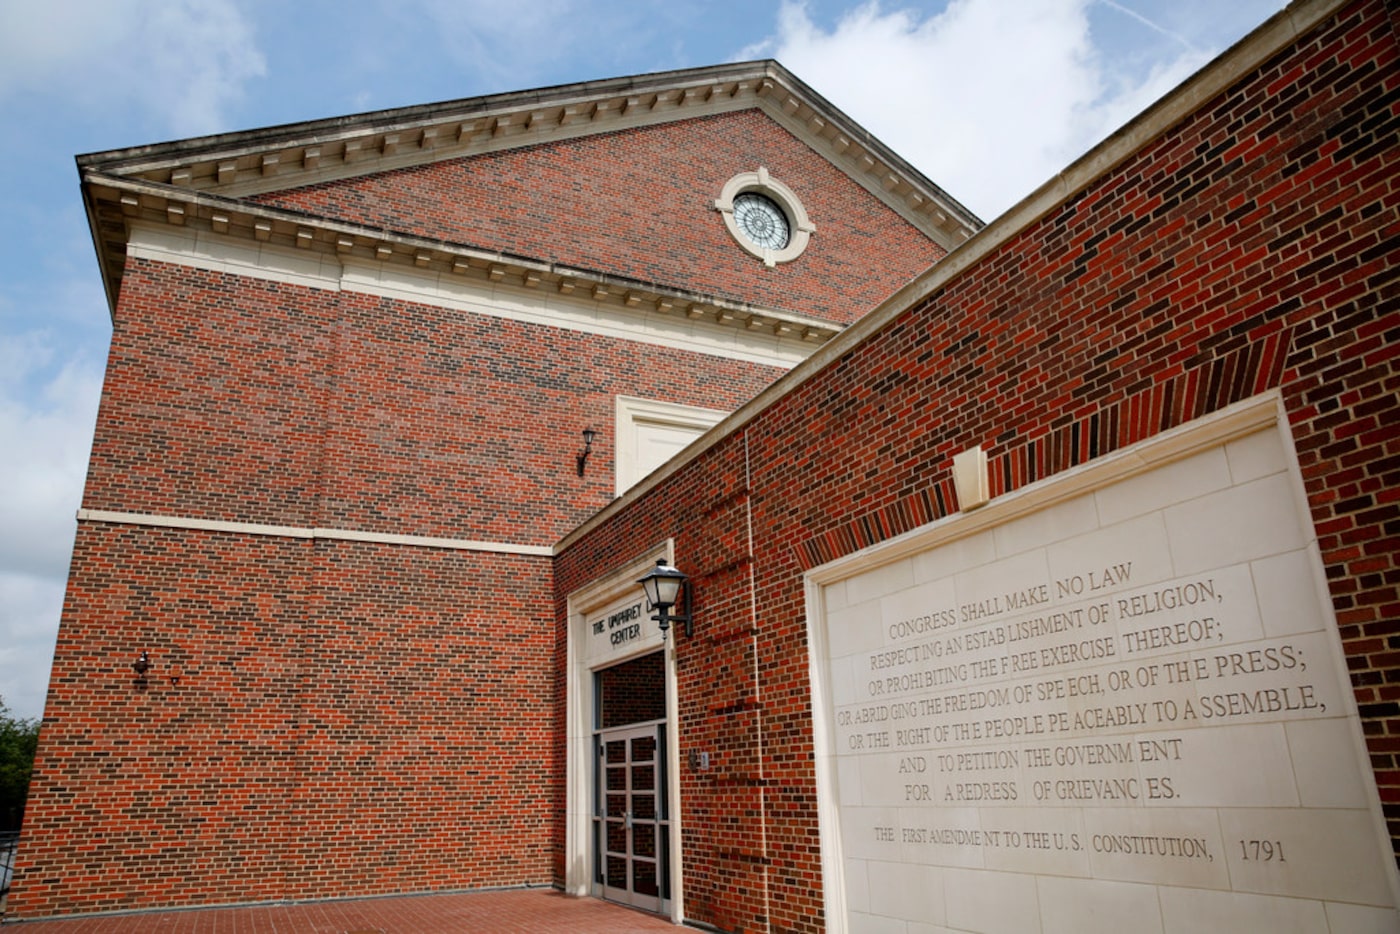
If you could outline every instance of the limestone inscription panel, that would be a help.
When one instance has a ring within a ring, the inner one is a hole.
[[[819,666],[830,705],[826,718],[850,929],[903,930],[892,923],[993,930],[1007,906],[961,909],[969,885],[1016,893],[1013,877],[1081,879],[1081,898],[1055,900],[1063,929],[1096,930],[1092,904],[1117,904],[1144,885],[1316,901],[1394,919],[1390,856],[1383,846],[1337,635],[1323,609],[1317,571],[1283,446],[1271,429],[825,587]],[[871,898],[894,867],[916,870],[938,896]],[[1142,929],[1171,930],[1161,918]]]

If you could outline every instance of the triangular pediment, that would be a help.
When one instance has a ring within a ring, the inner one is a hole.
[[[624,301],[644,293],[688,299],[689,292],[716,302],[785,307],[756,289],[727,289],[705,280],[675,282],[640,263],[600,264],[585,250],[546,255],[527,238],[485,237],[457,227],[405,222],[405,218],[334,210],[303,193],[333,188],[372,191],[391,183],[402,188],[439,166],[526,165],[525,153],[570,145],[606,149],[600,140],[624,132],[663,135],[672,127],[743,123],[745,113],[777,128],[946,253],[981,226],[977,218],[776,62],[761,61],[585,83],[378,112],[87,155],[78,159],[110,299],[115,304],[132,223],[189,225],[272,244],[329,251],[389,262],[519,278],[573,276],[590,289],[598,276],[612,280],[604,289]],[[748,164],[731,167],[735,171],[764,169]],[[840,270],[825,270],[827,278],[844,275]]]

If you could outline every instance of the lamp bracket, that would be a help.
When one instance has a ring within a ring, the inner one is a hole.
[[[585,444],[584,448],[576,455],[576,464],[578,476],[582,478],[585,474],[587,460],[591,453],[592,444],[597,432],[592,429],[584,429],[582,433]]]

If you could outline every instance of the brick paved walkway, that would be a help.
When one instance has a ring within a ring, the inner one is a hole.
[[[19,922],[6,926],[12,934],[30,931],[34,934],[422,934],[436,932],[559,934],[625,934],[679,930],[667,920],[595,899],[573,897],[548,888],[460,894],[410,896],[297,904],[203,909]]]

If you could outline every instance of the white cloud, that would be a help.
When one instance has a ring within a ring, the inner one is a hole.
[[[1114,91],[1093,109],[1095,119],[1087,128],[1081,152],[1116,130],[1176,87],[1209,62],[1214,53],[1196,49],[1188,49],[1170,61],[1154,64],[1145,77],[1137,81],[1133,81],[1124,76],[1114,76]]]
[[[528,74],[560,55],[560,43],[567,44],[580,27],[575,18],[578,14],[568,10],[568,0],[531,0],[525,3],[514,0],[424,0],[423,11],[437,27],[437,34],[451,56],[493,82],[515,89],[528,83]]]
[[[50,661],[53,657],[59,618],[64,594],[64,584],[0,571],[0,694],[12,715],[24,718],[41,717],[44,708]]]
[[[47,334],[32,332],[6,336],[0,351],[0,405],[0,437],[6,440],[0,455],[0,488],[7,492],[0,504],[0,526],[8,531],[0,538],[0,568],[63,580],[72,536],[73,515],[80,497],[102,378],[101,368],[79,358],[67,362],[39,385],[37,393],[28,388],[35,371],[52,357]]]
[[[100,363],[77,356],[54,370],[49,367],[59,349],[52,335],[39,331],[0,334],[0,489],[5,491],[0,500],[0,691],[13,712],[21,716],[36,716],[42,711],[49,659],[53,649],[75,529],[74,515],[80,501],[102,376]]]
[[[924,18],[905,10],[886,12],[874,1],[850,11],[829,31],[816,26],[804,5],[788,1],[780,12],[777,37],[746,52],[772,55],[986,220],[1000,214],[1204,63],[1208,56],[1183,42],[1173,43],[1175,58],[1155,64],[1143,78],[1109,70],[1090,29],[1091,0],[1029,0],[1012,4],[996,0],[954,0],[940,14]],[[1131,14],[1147,28],[1156,28],[1139,14]]]
[[[91,111],[136,105],[146,116],[149,123],[179,136],[227,129],[227,109],[241,98],[246,81],[266,73],[265,59],[255,44],[252,26],[231,0],[48,0],[6,4],[5,28],[0,30],[0,97],[27,92],[56,92],[63,98]]]

